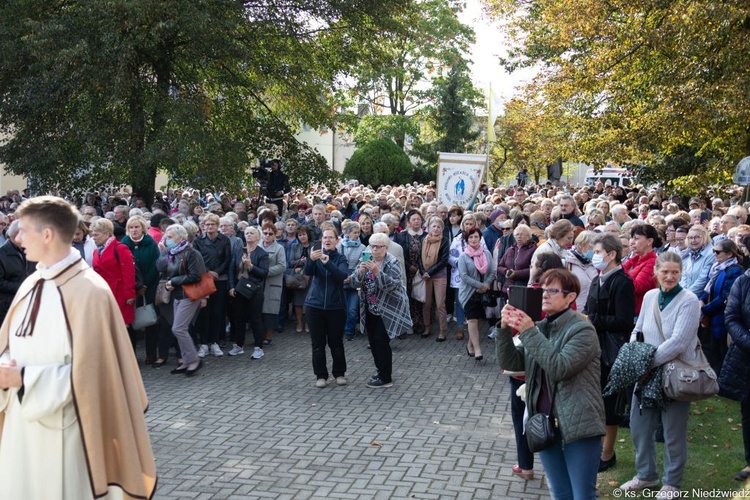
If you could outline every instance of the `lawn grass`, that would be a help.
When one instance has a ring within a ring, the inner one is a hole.
[[[691,403],[690,415],[688,423],[688,457],[684,475],[683,491],[702,490],[718,490],[724,492],[750,489],[750,484],[743,484],[733,480],[734,474],[745,466],[739,403],[718,396],[709,399]],[[635,476],[634,449],[630,436],[629,429],[620,429],[616,446],[617,466],[598,476],[598,492],[600,498],[617,498],[613,493],[613,489]],[[663,444],[657,444],[657,467],[661,477],[663,461]],[[691,495],[687,498],[698,498]],[[750,493],[746,493],[743,497],[747,497]]]

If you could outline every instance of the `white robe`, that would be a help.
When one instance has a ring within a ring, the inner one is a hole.
[[[76,500],[93,499],[80,430],[71,392],[71,370],[72,364],[70,338],[59,292],[52,280],[45,282],[42,290],[41,303],[32,335],[21,337],[15,335],[30,305],[31,293],[19,304],[10,320],[9,350],[0,356],[0,363],[8,363],[12,357],[20,367],[25,367],[23,403],[18,400],[18,388],[0,392],[0,411],[5,411],[5,421],[0,443],[0,499],[53,499]],[[41,270],[42,277],[49,278],[81,256],[76,249],[70,256],[48,269]],[[106,498],[122,498],[120,488],[110,488]]]

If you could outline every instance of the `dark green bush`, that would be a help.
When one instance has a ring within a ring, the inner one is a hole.
[[[347,162],[343,174],[346,179],[357,179],[360,183],[365,185],[369,184],[375,187],[386,184],[401,184],[412,182],[414,174],[414,168],[407,154],[390,139],[376,139],[357,149]]]

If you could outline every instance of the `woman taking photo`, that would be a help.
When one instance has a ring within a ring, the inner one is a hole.
[[[541,275],[540,282],[543,291],[542,308],[546,315],[544,319],[535,323],[526,313],[508,304],[503,308],[500,330],[496,338],[497,357],[501,368],[510,371],[524,371],[526,375],[526,400],[529,417],[539,413],[556,416],[555,443],[539,453],[553,498],[593,499],[597,497],[596,482],[601,447],[601,437],[604,433],[604,407],[601,395],[599,358],[600,352],[595,330],[591,324],[571,309],[580,289],[577,279],[566,269],[552,269]],[[513,341],[513,330],[519,331],[520,346],[516,347]]]
[[[312,231],[307,225],[299,225],[297,231],[297,242],[292,244],[289,249],[287,264],[288,268],[298,275],[302,272],[309,255],[311,248]],[[303,319],[303,309],[308,289],[307,288],[295,288],[293,291],[293,304],[296,320],[296,332],[301,333],[305,324],[305,331],[309,331]]]
[[[604,233],[594,240],[594,253],[591,259],[592,266],[600,273],[591,282],[587,299],[583,312],[595,327],[602,351],[601,360],[601,387],[606,387],[610,371],[620,347],[629,341],[635,315],[635,297],[632,279],[623,270],[621,264],[622,245],[618,237],[610,233]],[[616,465],[616,456],[614,450],[620,419],[617,406],[618,395],[614,394],[604,398],[606,433],[603,439],[603,446],[599,468],[599,472],[606,471]]]
[[[682,267],[682,258],[676,252],[664,252],[658,257],[654,266],[658,287],[647,292],[643,299],[642,310],[630,339],[631,343],[637,340],[637,332],[642,332],[644,342],[656,346],[652,368],[661,366],[679,357],[688,363],[695,355],[700,314],[699,301],[695,295],[679,285]],[[664,460],[661,492],[664,498],[668,498],[680,489],[683,479],[683,473],[687,458],[687,430],[690,402],[667,400],[664,409],[642,408],[635,393],[631,404],[630,421],[631,438],[635,448],[636,477],[620,486],[622,491],[638,491],[659,485],[659,474],[656,468],[656,451],[655,434],[660,418],[663,425],[664,449]],[[661,328],[656,321],[657,313],[660,317]]]
[[[368,388],[386,388],[393,386],[392,373],[392,353],[389,341],[398,336],[404,331],[411,327],[408,300],[402,282],[400,266],[396,258],[388,253],[389,237],[383,233],[375,233],[370,240],[372,255],[370,259],[361,263],[359,267],[349,278],[351,285],[360,291],[360,322],[365,328],[377,372],[367,383]]]
[[[491,264],[492,260],[490,252],[483,247],[481,230],[473,228],[466,232],[466,236],[468,245],[459,259],[458,267],[461,277],[461,285],[459,289],[459,300],[463,309],[467,322],[469,337],[467,348],[468,355],[478,361],[483,359],[479,337],[479,321],[485,317],[484,307],[482,303],[482,295],[488,292],[496,274],[496,269]]]
[[[205,269],[200,255],[188,242],[188,233],[183,226],[176,224],[170,226],[166,229],[164,243],[158,244],[161,251],[160,256],[156,263],[157,270],[166,277],[166,288],[171,294],[173,312],[172,333],[177,340],[180,349],[182,361],[181,365],[170,373],[192,376],[202,367],[202,362],[198,355],[194,342],[189,333],[189,327],[201,304],[201,300],[192,300],[183,293],[182,285],[199,282]]]
[[[268,274],[269,266],[268,254],[260,246],[261,234],[257,227],[247,227],[244,232],[246,244],[236,273],[231,274],[236,280],[230,284],[229,296],[233,298],[231,305],[231,331],[233,346],[229,352],[229,356],[244,354],[244,347],[246,336],[246,326],[249,321],[253,332],[254,342],[254,348],[251,359],[261,359],[264,354],[263,350],[264,336],[262,317],[264,298],[264,282]]]
[[[330,348],[332,360],[332,373],[337,385],[342,386],[348,383],[345,377],[346,363],[343,340],[346,317],[346,303],[343,286],[344,281],[347,277],[348,268],[346,258],[335,250],[339,237],[334,228],[326,228],[322,234],[322,249],[312,250],[304,268],[304,274],[311,277],[309,289],[305,302],[306,315],[312,341],[312,359],[314,372],[317,380],[315,386],[319,388],[326,388],[329,374],[326,359],[326,344]]]
[[[139,216],[134,216],[127,221],[126,228],[127,235],[123,238],[122,243],[127,246],[130,250],[142,280],[142,288],[136,291],[137,301],[136,306],[150,304],[154,304],[156,291],[159,280],[159,273],[156,267],[156,262],[160,255],[157,243],[147,234],[148,226],[146,220]],[[156,364],[160,361],[157,357],[158,335],[158,323],[145,328],[144,332],[146,353],[146,364]]]
[[[421,250],[419,258],[419,272],[426,285],[425,301],[423,305],[422,311],[425,328],[425,334],[429,336],[432,319],[432,312],[433,298],[436,306],[440,330],[436,342],[442,342],[446,341],[447,324],[445,303],[447,283],[447,266],[449,255],[449,243],[444,234],[444,225],[439,216],[433,216],[428,221],[428,232],[421,237]]]
[[[628,273],[633,280],[635,289],[636,305],[636,315],[640,315],[641,305],[645,294],[656,287],[656,278],[654,275],[654,265],[657,259],[657,255],[654,249],[662,245],[661,240],[656,229],[652,226],[644,224],[640,224],[632,228],[630,234],[630,247],[632,250],[632,254],[623,265],[623,269]]]
[[[413,288],[415,277],[419,271],[419,260],[421,252],[421,246],[420,242],[423,235],[423,219],[420,210],[411,210],[407,215],[407,230],[398,234],[398,243],[402,246],[404,255],[405,266],[407,274],[407,295],[409,299],[410,312],[413,325],[413,332],[416,334],[422,334],[422,338],[429,336],[429,331],[426,330],[423,315],[423,303],[419,301],[412,296]]]

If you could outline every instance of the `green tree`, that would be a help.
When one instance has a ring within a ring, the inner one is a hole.
[[[397,32],[390,32],[362,50],[362,63],[354,73],[356,81],[349,94],[352,102],[368,104],[376,115],[385,114],[407,116],[411,115],[431,100],[431,79],[443,70],[461,62],[465,57],[474,37],[473,29],[457,20],[464,4],[455,0],[416,0],[410,9],[404,11],[396,18],[403,29]],[[393,139],[403,149],[407,128],[401,128]]]
[[[401,184],[412,179],[414,172],[414,168],[405,152],[390,139],[376,139],[356,150],[352,156],[347,162],[343,173],[344,177],[357,179],[363,184],[368,184],[376,187],[386,184]]]
[[[747,105],[747,90],[750,86],[750,18],[746,2],[735,0],[716,2],[705,0],[686,0],[681,2],[608,0],[543,0],[531,3],[521,0],[485,0],[485,4],[492,13],[506,21],[505,25],[517,47],[505,62],[509,69],[536,64],[540,69],[534,89],[547,117],[564,117],[569,133],[563,140],[573,159],[600,165],[612,160],[646,166],[653,178],[675,180],[675,165],[680,166],[679,176],[686,177],[712,172],[713,179],[718,179],[742,157],[750,154],[750,109]]]
[[[0,3],[0,130],[8,136],[0,146],[0,158],[11,172],[31,176],[41,188],[71,189],[108,183],[127,183],[150,200],[157,171],[164,171],[178,183],[210,182],[230,186],[239,185],[257,159],[284,157],[292,183],[330,182],[336,177],[322,157],[293,138],[298,124],[331,125],[335,114],[325,97],[334,92],[341,77],[358,63],[360,48],[384,31],[398,32],[392,17],[400,13],[409,0],[394,0],[386,6],[373,0],[331,2],[324,0],[260,0],[241,2],[214,0],[209,2],[148,0],[85,0],[69,2],[16,1]]]
[[[465,153],[476,147],[480,133],[476,126],[474,109],[483,106],[482,94],[474,87],[465,64],[461,63],[451,67],[447,75],[434,78],[432,89],[434,104],[426,107],[420,114],[424,121],[421,138],[413,147],[412,153],[425,161],[430,168],[436,168],[439,152]]]

